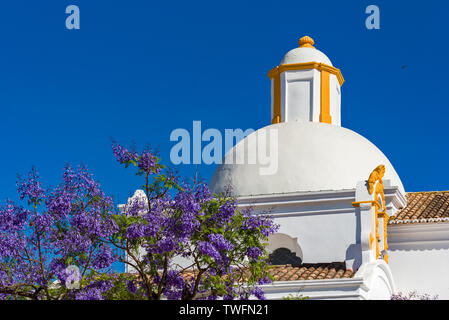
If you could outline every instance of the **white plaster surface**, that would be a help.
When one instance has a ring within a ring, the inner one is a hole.
[[[355,189],[357,182],[366,180],[374,169],[380,164],[384,164],[386,168],[384,179],[390,179],[392,186],[398,186],[401,193],[405,192],[401,181],[393,166],[384,154],[370,141],[353,131],[339,126],[320,123],[304,122],[291,122],[272,125],[262,128],[241,141],[226,154],[224,163],[218,166],[210,183],[211,190],[215,192],[224,192],[227,186],[232,186],[233,192],[237,196],[330,190]],[[247,159],[248,152],[256,149],[257,139],[247,139],[262,130],[275,129],[278,133],[278,143],[270,147],[270,139],[266,139],[266,148],[268,155],[277,147],[278,155],[278,169],[274,175],[261,175],[259,168],[263,167],[260,163],[250,164],[246,161],[242,164],[225,164],[231,162],[234,152],[239,159]]]
[[[322,52],[315,48],[299,47],[291,50],[285,55],[280,64],[290,64],[299,63],[314,62],[323,63],[332,66],[330,59]]]
[[[412,291],[415,291],[420,294],[428,294],[432,296],[438,295],[438,299],[449,299],[449,223],[431,223],[429,224],[397,225],[389,226],[389,264],[391,268],[395,279],[397,290],[406,294]]]

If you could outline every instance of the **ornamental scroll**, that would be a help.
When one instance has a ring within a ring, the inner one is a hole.
[[[376,251],[376,259],[380,256],[379,241],[380,237],[379,232],[379,218],[383,218],[383,238],[384,250],[388,250],[387,239],[387,226],[389,217],[386,210],[385,201],[384,188],[382,179],[385,173],[385,165],[380,165],[376,167],[370,175],[368,181],[368,188],[369,194],[373,194],[373,204],[375,207],[375,229]],[[384,259],[388,264],[388,255],[384,255]]]

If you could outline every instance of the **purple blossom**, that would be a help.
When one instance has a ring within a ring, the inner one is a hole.
[[[103,245],[96,253],[96,254],[92,262],[92,266],[97,269],[102,269],[110,267],[112,263],[116,260],[116,258],[113,253],[111,247],[107,245]]]
[[[257,260],[262,254],[263,253],[261,248],[257,247],[249,247],[247,250],[247,256],[252,259]]]
[[[120,164],[125,164],[129,162],[130,161],[136,161],[136,154],[133,152],[131,152],[126,148],[116,142],[113,142],[112,147],[113,153],[117,160]]]
[[[251,294],[255,296],[256,298],[260,300],[264,300],[266,299],[263,291],[260,287],[255,287],[255,288],[251,290]]]
[[[258,282],[259,285],[271,284],[272,282],[273,281],[269,278],[267,277],[263,277],[259,279]]]
[[[129,280],[125,282],[127,283],[126,284],[128,291],[129,292],[133,294],[136,294],[137,292],[137,287],[135,281]]]
[[[103,293],[104,293],[110,290],[113,286],[111,281],[108,281],[102,280],[100,281],[96,281],[83,288],[75,294],[75,299],[78,300],[103,300],[105,299],[103,295]]]
[[[153,173],[159,173],[160,169],[157,165],[157,159],[153,154],[148,151],[144,151],[140,156],[138,161],[138,165],[139,169],[146,173],[150,174]]]
[[[233,200],[228,200],[227,202],[220,206],[220,207],[218,211],[217,220],[222,221],[220,222],[225,223],[229,221],[234,215],[236,208],[236,202]]]
[[[92,177],[86,168],[82,166],[75,168],[65,166],[62,181],[56,188],[44,190],[34,167],[28,175],[28,179],[18,179],[18,190],[21,200],[27,200],[28,209],[7,199],[5,206],[0,206],[0,268],[1,280],[0,287],[5,287],[25,284],[33,290],[28,293],[38,299],[50,299],[55,297],[47,296],[46,291],[41,289],[51,286],[56,279],[64,283],[67,278],[66,268],[72,263],[81,269],[93,271],[108,267],[115,259],[109,246],[99,246],[117,231],[117,226],[111,215],[114,211],[112,199],[104,195],[98,183]],[[93,288],[89,296],[96,295]]]
[[[221,260],[221,256],[220,254],[217,250],[211,243],[203,241],[200,241],[198,244],[198,249],[201,254],[209,256],[216,260]]]
[[[126,235],[130,240],[134,240],[144,236],[145,234],[145,228],[146,226],[140,223],[132,223],[127,229]]]
[[[426,294],[421,294],[416,291],[412,291],[407,294],[401,293],[403,292],[398,292],[394,294],[391,296],[391,300],[436,300],[438,299],[438,295],[432,296],[430,294],[424,293]]]
[[[229,251],[233,249],[234,247],[232,243],[224,238],[223,235],[219,234],[210,234],[208,237],[209,242],[219,251]]]
[[[179,273],[178,271],[174,270],[170,270],[167,274],[166,281],[165,292],[164,292],[168,300],[178,300],[181,298],[183,289],[184,289],[185,285],[183,277]]]
[[[34,203],[38,202],[44,198],[44,191],[41,185],[40,178],[38,173],[34,166],[28,174],[28,178],[24,179],[19,176],[17,183],[17,189],[21,200],[28,198],[28,204]]]

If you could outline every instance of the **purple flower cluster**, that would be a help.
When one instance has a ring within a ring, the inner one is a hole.
[[[221,256],[217,249],[216,250],[215,246],[208,242],[204,241],[200,241],[199,243],[198,241],[198,250],[202,255],[206,255],[209,256],[217,261],[219,261],[221,260]]]
[[[40,178],[38,173],[34,166],[28,174],[27,180],[19,176],[17,183],[17,189],[21,200],[28,199],[28,204],[40,202],[45,196],[44,191],[39,180]]]
[[[242,213],[245,219],[242,226],[242,229],[250,231],[258,229],[263,235],[267,237],[275,232],[279,229],[279,225],[274,223],[273,219],[267,215],[253,215],[249,209],[245,209]]]
[[[181,299],[182,295],[182,292],[185,287],[185,283],[183,278],[182,276],[178,271],[174,270],[170,270],[167,274],[166,280],[166,284],[164,292],[165,296],[170,300],[177,300]]]
[[[391,300],[436,300],[438,299],[438,295],[432,296],[430,294],[424,293],[426,294],[421,294],[416,291],[412,291],[407,294],[401,293],[403,292],[398,292],[394,294],[391,296]]]
[[[85,167],[74,168],[65,166],[62,183],[52,189],[44,190],[41,185],[37,171],[33,168],[28,175],[28,179],[18,179],[18,192],[22,201],[26,199],[29,208],[7,201],[5,206],[0,207],[0,288],[19,286],[24,287],[29,298],[42,299],[54,299],[47,290],[57,278],[61,283],[65,283],[68,275],[64,270],[72,264],[83,270],[97,270],[108,268],[116,259],[110,246],[103,242],[117,231],[117,225],[111,217],[113,210],[112,199],[104,195],[98,183],[94,180]]]
[[[113,142],[112,147],[113,153],[117,160],[121,164],[127,164],[131,161],[136,161],[137,157],[136,153],[134,152],[129,151],[128,149],[114,141]]]
[[[156,157],[152,153],[148,151],[144,151],[139,157],[138,162],[138,168],[142,171],[146,173],[159,173],[160,169],[157,165],[158,161]]]
[[[213,245],[218,251],[228,251],[233,250],[234,247],[232,243],[228,240],[223,237],[223,235],[219,234],[210,234],[209,236],[208,234],[208,239],[209,243]]]
[[[126,280],[126,284],[128,292],[132,294],[136,294],[137,293],[137,289],[136,282],[132,280],[128,280],[127,282]]]
[[[138,167],[138,173],[141,174],[143,173],[147,175],[154,174],[158,174],[161,170],[162,166],[158,164],[159,160],[157,156],[148,149],[144,151],[140,154],[138,152],[132,151],[114,141],[113,140],[112,148],[114,155],[119,163],[125,165],[126,167],[132,164]]]
[[[263,291],[260,287],[255,287],[255,288],[251,290],[251,294],[255,296],[256,298],[260,300],[264,300],[266,299]]]
[[[132,164],[145,181],[143,189],[137,192],[121,213],[115,209],[112,199],[104,194],[100,186],[84,166],[74,168],[67,165],[64,169],[61,183],[54,188],[43,189],[37,172],[33,167],[26,179],[18,178],[17,189],[22,203],[18,204],[8,200],[0,209],[0,288],[5,292],[14,288],[23,288],[21,292],[1,294],[0,299],[11,299],[18,295],[31,299],[63,299],[98,300],[109,298],[115,293],[117,280],[109,270],[115,262],[125,263],[138,271],[139,278],[125,276],[119,287],[128,292],[126,297],[154,299],[215,299],[219,297],[225,299],[246,298],[253,296],[263,299],[263,292],[256,286],[268,282],[264,271],[264,256],[263,241],[278,228],[270,217],[265,215],[253,215],[250,210],[240,211],[233,197],[212,195],[206,184],[181,182],[174,173],[159,163],[159,158],[148,149],[140,153],[128,149],[114,142],[112,148],[117,161],[127,167]],[[255,274],[249,281],[246,289],[242,290],[238,272],[243,264]],[[187,279],[177,263],[176,257],[183,257],[192,263],[193,275]],[[81,286],[78,290],[65,287],[74,278],[73,267],[80,271]]]
[[[252,259],[255,260],[256,260],[261,256],[263,252],[261,248],[259,247],[249,247],[247,250],[247,256]]]
[[[104,298],[103,293],[108,291],[112,288],[112,284],[111,281],[106,281],[102,280],[100,281],[96,281],[83,288],[75,294],[75,299],[78,300],[104,300]]]

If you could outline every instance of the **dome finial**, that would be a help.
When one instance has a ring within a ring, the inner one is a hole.
[[[313,48],[314,42],[314,40],[312,38],[308,36],[303,36],[305,37],[300,38],[298,43],[300,47]]]

